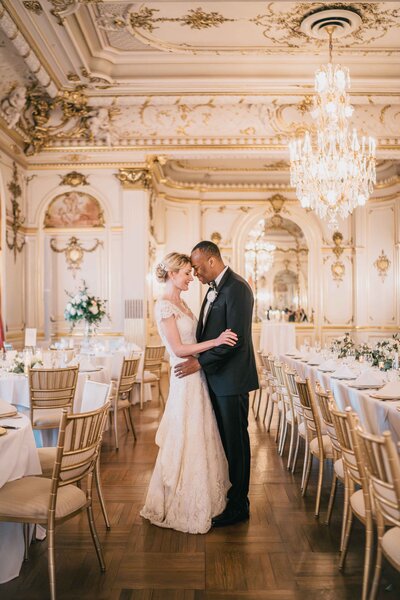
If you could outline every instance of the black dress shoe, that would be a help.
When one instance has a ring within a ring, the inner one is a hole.
[[[224,512],[217,516],[212,519],[212,527],[221,527],[226,526],[245,521],[249,519],[249,511],[245,509],[241,509],[227,508]]]

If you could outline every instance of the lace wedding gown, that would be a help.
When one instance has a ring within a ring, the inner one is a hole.
[[[161,320],[175,315],[177,325],[182,343],[187,344],[196,343],[196,320],[180,310],[168,300],[159,300],[156,305],[155,312],[161,338],[170,356],[171,370],[170,389],[165,411],[156,435],[156,443],[160,448],[150,483],[145,504],[140,514],[156,525],[191,533],[205,533],[211,528],[211,518],[225,510],[227,492],[230,486],[227,462],[219,434],[204,375],[201,371],[180,379],[175,376],[173,367],[184,360],[174,355],[163,334],[160,326]]]

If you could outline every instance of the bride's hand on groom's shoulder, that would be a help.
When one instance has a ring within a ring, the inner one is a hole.
[[[186,376],[194,373],[202,369],[197,358],[191,356],[184,362],[180,363],[175,366],[174,369],[175,374],[178,378],[182,378]]]

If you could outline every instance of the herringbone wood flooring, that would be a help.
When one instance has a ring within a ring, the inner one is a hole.
[[[95,516],[107,566],[105,574],[100,572],[84,514],[58,528],[56,538],[57,591],[59,599],[104,600],[336,600],[360,598],[364,537],[362,528],[356,522],[344,574],[338,571],[338,555],[343,495],[339,490],[331,526],[324,525],[330,482],[330,473],[326,474],[320,521],[315,520],[313,514],[317,472],[314,467],[307,496],[302,498],[299,490],[301,461],[294,476],[286,471],[286,460],[277,455],[273,431],[266,433],[263,425],[250,418],[250,430],[252,447],[251,517],[249,522],[195,536],[152,526],[139,516],[157,452],[154,437],[160,415],[159,408],[154,400],[141,414],[136,406],[134,410],[138,440],[135,444],[130,434],[121,438],[119,452],[115,452],[110,434],[106,433],[102,455],[102,474],[104,490],[112,526],[111,532],[106,532],[95,494]],[[23,565],[20,577],[0,587],[0,599],[5,600],[45,600],[48,596],[46,541],[31,545],[29,561]],[[385,565],[378,598],[393,600],[400,597],[400,577],[390,566]]]

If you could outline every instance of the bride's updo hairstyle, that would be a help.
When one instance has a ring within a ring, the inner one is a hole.
[[[162,261],[156,265],[156,278],[159,283],[165,283],[168,278],[168,272],[174,271],[176,272],[190,263],[190,259],[187,255],[174,252],[166,255]]]

